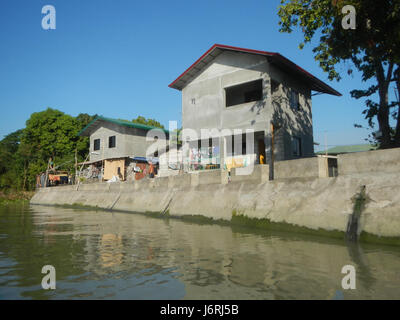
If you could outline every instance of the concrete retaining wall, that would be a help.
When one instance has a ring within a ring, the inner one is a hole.
[[[349,216],[353,211],[354,198],[365,185],[367,201],[361,216],[361,230],[376,236],[400,238],[400,149],[387,150],[364,152],[338,156],[339,177],[319,179],[326,176],[326,160],[317,158],[313,158],[276,162],[275,167],[275,181],[268,181],[269,169],[268,165],[255,165],[252,173],[244,176],[238,168],[231,171],[231,181],[228,183],[228,171],[218,170],[151,179],[143,179],[135,182],[82,184],[78,186],[64,186],[40,189],[31,200],[31,204],[54,205],[84,205],[121,211],[167,213],[173,216],[199,215],[210,218],[230,221],[235,214],[248,218],[265,219],[271,222],[277,222],[316,230],[345,231]]]
[[[107,209],[135,212],[167,212],[172,216],[200,215],[214,219],[231,220],[233,215],[241,215],[248,218],[266,219],[272,222],[278,222],[315,229],[345,231],[348,219],[353,210],[353,198],[365,184],[368,201],[361,219],[361,229],[376,236],[400,237],[400,177],[400,173],[382,173],[378,174],[366,174],[350,175],[326,179],[312,178],[287,179],[258,183],[246,181],[224,184],[200,184],[196,186],[190,186],[190,175],[182,175],[182,185],[167,186],[166,180],[152,179],[143,180],[138,183],[91,184],[83,185],[76,192],[76,186],[64,186],[40,189],[31,200],[31,204],[54,205],[85,205]]]

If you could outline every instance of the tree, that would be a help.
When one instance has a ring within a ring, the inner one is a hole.
[[[379,101],[375,102],[370,99],[366,99],[366,108],[363,112],[371,127],[373,127],[373,119],[377,118],[380,134],[379,139],[381,149],[400,145],[400,104],[398,100],[389,102],[389,90],[392,83],[398,84],[396,89],[400,95],[399,79],[400,75],[400,0],[294,0],[281,0],[278,14],[280,18],[280,31],[291,33],[294,27],[300,27],[304,35],[304,41],[298,46],[302,49],[305,43],[310,43],[316,34],[319,34],[319,44],[313,48],[314,56],[323,70],[328,73],[330,79],[340,80],[341,76],[336,69],[338,63],[344,61],[352,62],[353,66],[361,72],[363,81],[372,80],[376,82],[366,90],[352,90],[351,95],[355,98],[368,98],[377,93]],[[343,29],[342,21],[345,16],[342,12],[342,8],[346,5],[352,5],[356,10],[356,29]],[[390,127],[390,115],[397,123],[394,129]],[[349,69],[350,74],[353,69]]]
[[[89,149],[89,143],[90,145],[89,137],[81,137],[77,140],[76,144],[76,148],[78,152],[78,156],[82,159],[86,159],[85,158]],[[97,114],[93,115],[90,115],[86,113],[81,113],[75,118],[78,122],[79,127],[79,131],[80,131],[84,128],[97,117]]]
[[[19,148],[20,142],[21,137],[23,130],[18,130],[4,137],[4,138],[0,143],[0,189],[9,189],[16,186],[20,184],[19,177],[17,170],[16,161],[18,160],[17,156],[17,152]]]
[[[80,113],[76,118],[78,122],[79,122],[82,129],[88,125],[91,122],[98,116],[97,114],[93,115],[90,115],[86,113]]]
[[[77,150],[78,156],[78,160],[81,161],[86,157],[89,147],[89,137],[80,137],[76,134],[96,117],[85,114],[79,114],[76,118],[57,110],[48,108],[47,110],[41,112],[33,113],[26,123],[26,128],[17,131],[6,136],[0,143],[0,188],[22,190],[31,189],[35,186],[36,176],[37,174],[47,169],[48,158],[52,157],[55,162],[56,166],[61,165],[60,169],[65,170],[73,170],[74,166],[75,150]]]
[[[164,129],[164,127],[162,124],[155,120],[150,118],[146,119],[146,118],[142,116],[138,116],[137,118],[132,120],[133,123],[137,123],[154,127],[156,127]]]

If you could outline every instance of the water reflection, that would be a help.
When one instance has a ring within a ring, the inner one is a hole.
[[[65,299],[69,298],[112,299],[271,299],[400,299],[400,251],[397,247],[346,244],[345,241],[283,233],[260,232],[243,228],[204,224],[193,224],[174,219],[157,219],[137,214],[102,212],[35,206],[22,208],[0,208],[0,298]],[[57,289],[53,291],[43,291],[40,286],[42,276],[41,269],[44,264],[54,265],[57,271]],[[347,264],[354,265],[357,271],[357,290],[343,290],[341,268]]]

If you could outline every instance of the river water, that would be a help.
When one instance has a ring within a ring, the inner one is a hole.
[[[400,299],[400,251],[399,247],[365,244],[349,246],[341,240],[289,233],[281,233],[211,224],[188,223],[177,219],[155,218],[140,214],[120,213],[36,206],[13,205],[0,207],[0,299]],[[44,276],[41,272],[44,265],[53,265],[56,271],[56,290],[44,290],[41,285]],[[356,289],[343,290],[341,281],[345,275],[340,272],[345,264],[354,266],[356,273]]]

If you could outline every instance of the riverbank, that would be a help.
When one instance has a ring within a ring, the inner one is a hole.
[[[15,204],[15,203],[28,204],[35,193],[34,191],[0,191],[0,205]]]

